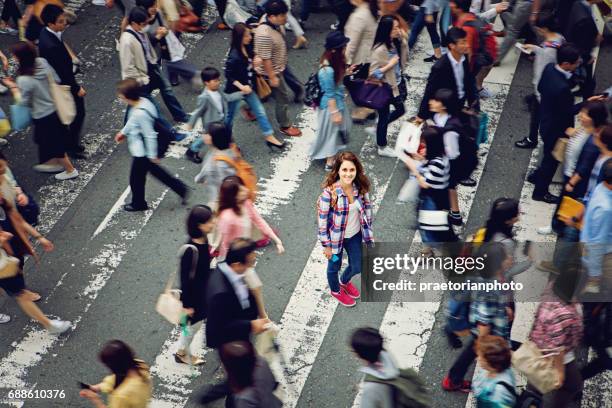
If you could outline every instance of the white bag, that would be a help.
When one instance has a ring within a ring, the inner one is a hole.
[[[419,146],[423,124],[417,125],[408,121],[404,121],[401,125],[399,133],[396,141],[395,150],[396,155],[404,162],[408,157],[407,153],[416,153]]]
[[[159,314],[172,324],[176,325],[180,324],[184,313],[183,310],[183,305],[180,299],[181,291],[177,289],[172,289],[173,283],[178,270],[175,270],[170,276],[162,294],[158,298],[155,309]],[[198,257],[197,247],[187,244],[182,246],[179,252],[179,259],[182,257],[186,249],[190,247],[195,250],[192,262],[192,267],[191,276],[193,277],[197,267]]]
[[[52,74],[48,70],[47,75],[49,86],[49,90],[55,106],[56,107],[56,111],[61,123],[65,125],[70,125],[74,120],[76,116],[76,107],[70,86],[57,84]]]
[[[419,198],[420,188],[417,178],[413,175],[410,175],[401,188],[397,198],[397,201],[404,203],[412,203],[417,202]]]
[[[440,210],[419,210],[418,214],[418,218],[419,228],[423,230],[434,231],[449,231],[448,216],[448,211]]]

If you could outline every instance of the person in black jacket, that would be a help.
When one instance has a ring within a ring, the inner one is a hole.
[[[568,41],[576,46],[580,53],[582,59],[582,63],[579,70],[582,73],[584,82],[581,85],[580,93],[585,100],[593,95],[595,87],[595,80],[593,74],[593,67],[595,58],[592,54],[593,50],[602,38],[598,31],[593,14],[592,6],[603,0],[585,0],[583,1],[577,1],[572,5],[571,12],[569,16],[566,31],[566,36]]]
[[[199,329],[203,320],[207,317],[206,300],[205,295],[210,275],[211,255],[207,235],[213,231],[215,225],[214,212],[206,205],[196,205],[189,213],[186,223],[187,230],[190,240],[180,248],[180,265],[181,299],[185,314],[187,318],[179,339],[179,350],[174,354],[176,363],[196,365],[204,364],[204,360],[191,354],[190,347],[196,333]]]
[[[466,32],[462,29],[454,27],[448,30],[447,37],[449,52],[437,61],[433,66],[430,73],[417,117],[417,121],[422,121],[432,117],[432,113],[429,109],[429,102],[434,96],[437,91],[444,88],[454,91],[457,96],[457,105],[460,109],[465,106],[466,100],[470,108],[479,109],[478,93],[476,87],[475,77],[471,72],[467,56],[468,51],[467,36]]]
[[[574,118],[583,104],[574,104],[574,98],[571,90],[573,86],[571,82],[572,73],[576,70],[580,63],[580,57],[579,50],[569,43],[559,48],[557,55],[557,64],[550,64],[545,67],[537,89],[541,95],[540,118],[540,133],[544,143],[543,154],[539,167],[528,177],[528,181],[536,184],[531,199],[552,204],[558,202],[559,198],[549,193],[548,188],[553,178],[559,163],[552,155],[552,151],[559,137],[564,135],[566,128],[573,127]],[[601,97],[593,97],[588,100],[597,100]]]
[[[218,348],[224,344],[233,341],[242,340],[249,341],[251,334],[258,334],[264,331],[266,325],[270,323],[270,319],[257,319],[258,312],[255,300],[244,281],[244,273],[254,265],[256,257],[255,253],[256,245],[252,240],[239,238],[231,243],[224,263],[219,263],[216,269],[211,274],[206,293],[206,300],[208,316],[206,327],[206,338],[207,346],[211,348]]]
[[[61,81],[61,85],[69,85],[76,105],[76,116],[73,122],[69,125],[68,154],[75,158],[81,159],[86,157],[82,154],[85,150],[79,141],[81,131],[84,123],[85,115],[85,104],[84,99],[86,92],[84,88],[76,81],[75,74],[73,67],[73,57],[62,37],[67,25],[67,18],[62,8],[52,4],[48,4],[43,10],[41,14],[41,18],[46,27],[41,31],[38,44],[40,57],[45,58],[57,73]]]

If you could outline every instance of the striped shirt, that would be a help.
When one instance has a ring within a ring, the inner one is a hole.
[[[318,200],[318,236],[323,247],[331,247],[333,255],[341,253],[345,236],[350,208],[349,199],[338,181],[336,183],[329,187],[324,189]],[[357,187],[353,186],[353,196],[358,208],[363,242],[367,243],[373,241],[373,236],[371,227],[372,223],[372,208],[368,193],[363,196],[359,195]]]
[[[274,73],[277,74],[281,73],[285,70],[288,61],[287,56],[287,48],[284,36],[279,30],[276,30],[268,24],[262,23],[254,30],[254,54],[264,60],[271,60]],[[261,75],[265,74],[264,66],[256,66],[255,68],[257,73]]]
[[[433,189],[438,189],[440,190],[448,188],[449,183],[450,165],[449,159],[445,156],[437,157],[427,162],[421,169],[421,171],[426,180],[427,184]]]

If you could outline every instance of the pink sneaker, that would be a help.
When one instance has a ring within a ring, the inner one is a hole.
[[[347,284],[344,284],[340,283],[341,288],[345,291],[347,295],[354,299],[356,299],[360,298],[360,293],[356,286],[354,285],[349,281]]]
[[[351,307],[355,306],[356,302],[353,298],[351,298],[341,287],[340,292],[336,293],[330,291],[331,295],[339,301],[342,305],[347,307]]]

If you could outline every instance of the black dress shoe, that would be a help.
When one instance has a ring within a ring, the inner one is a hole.
[[[521,140],[516,142],[515,141],[515,146],[519,148],[528,149],[532,149],[536,147],[537,147],[537,141],[533,141],[528,138],[525,138]]]
[[[547,193],[543,195],[537,195],[533,194],[532,196],[532,200],[537,201],[541,201],[550,204],[557,204],[559,201],[559,197],[549,193]]]
[[[459,185],[460,184],[464,186],[471,187],[476,186],[477,182],[473,179],[470,177],[466,178],[466,179],[459,181]]]
[[[148,210],[148,205],[146,204],[143,206],[137,206],[139,207],[134,206],[130,203],[131,204],[125,204],[123,207],[124,210],[130,212],[135,212]]]
[[[202,159],[199,155],[198,153],[194,152],[190,149],[187,149],[185,156],[186,158],[194,163],[198,164],[202,163]]]

